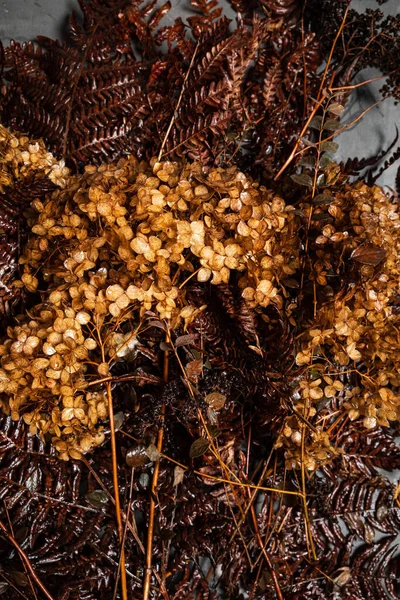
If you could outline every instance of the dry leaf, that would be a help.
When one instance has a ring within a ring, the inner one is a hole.
[[[213,392],[205,396],[205,401],[209,406],[215,410],[220,410],[225,407],[226,400],[226,396],[222,394],[217,392]]]

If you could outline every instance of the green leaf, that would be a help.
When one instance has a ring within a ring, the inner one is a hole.
[[[294,278],[287,278],[282,281],[282,284],[286,287],[290,289],[299,289],[300,287],[300,285],[298,281]]]
[[[294,174],[296,175],[291,175],[291,179],[296,183],[303,186],[312,187],[313,183],[313,182],[310,176],[305,174]]]
[[[118,411],[114,416],[114,427],[115,431],[118,431],[123,426],[124,420],[124,415],[123,411]]]
[[[208,434],[212,439],[217,438],[221,433],[221,431],[216,425],[208,424],[206,426]]]
[[[13,570],[9,570],[7,574],[11,580],[16,586],[25,587],[27,586],[29,582],[27,577],[26,574],[20,571]]]
[[[335,102],[336,103],[332,103],[328,108],[328,111],[333,114],[338,116],[342,114],[344,111],[344,106],[339,103]]]
[[[319,130],[321,129],[322,121],[322,117],[320,116],[316,116],[310,121],[309,126],[311,128],[313,128]]]
[[[311,156],[304,156],[306,157],[302,157],[298,162],[298,166],[303,166],[311,168],[314,168],[316,164],[316,160],[315,157]]]
[[[321,151],[325,152],[334,153],[338,151],[339,145],[335,142],[330,141],[326,141],[321,143]]]
[[[323,129],[324,130],[333,131],[337,131],[341,126],[340,122],[334,119],[328,119],[324,122]]]
[[[106,507],[104,506],[108,504],[109,498],[106,492],[102,490],[96,490],[86,495],[86,499],[87,501],[92,507],[100,509]]]
[[[146,450],[146,454],[150,460],[150,461],[154,462],[158,461],[161,457],[160,453],[154,444],[150,444],[147,448]]]
[[[332,198],[329,194],[323,193],[321,193],[314,197],[313,202],[316,204],[331,204],[332,200]]]
[[[149,463],[150,461],[146,451],[148,451],[144,445],[139,445],[129,449],[126,454],[126,463],[131,467],[139,467]]]
[[[323,154],[325,155],[322,155],[319,163],[319,168],[321,169],[325,169],[332,160],[327,154]]]
[[[323,213],[319,213],[312,216],[312,220],[315,221],[320,222],[325,221],[329,222],[333,222],[334,219],[333,218],[330,214]],[[314,200],[315,202],[315,197]]]
[[[316,144],[312,142],[306,138],[302,137],[301,140],[304,144],[305,146],[312,147],[316,147]]]
[[[185,469],[184,469],[178,465],[174,469],[174,479],[173,483],[174,487],[175,487],[181,483],[183,483],[182,482],[184,478]]]
[[[192,344],[196,341],[196,336],[193,334],[186,334],[188,335],[183,335],[178,337],[175,341],[175,344],[174,344],[176,348],[182,346],[188,346]]]
[[[192,445],[191,446],[189,454],[191,458],[195,458],[199,457],[205,453],[208,450],[209,446],[209,441],[206,439],[201,437],[194,441]]]
[[[160,343],[160,350],[166,352],[174,350],[171,344],[164,341],[163,341],[161,342]]]

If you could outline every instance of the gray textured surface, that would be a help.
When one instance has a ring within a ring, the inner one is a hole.
[[[38,34],[53,37],[61,37],[66,17],[72,8],[78,8],[77,0],[0,0],[0,39],[6,44],[11,38],[21,42],[32,39]],[[400,107],[389,101],[385,101],[367,114],[362,121],[340,136],[338,140],[340,145],[340,153],[339,158],[344,159],[348,157],[367,157],[388,146],[395,136],[395,128],[396,122],[400,127]],[[379,99],[379,89],[384,82],[381,80],[360,88],[354,94],[344,117],[346,122],[354,119],[360,112]],[[177,16],[185,17],[190,0],[172,0],[173,10],[164,18],[163,25]],[[400,0],[391,0],[381,8],[387,13],[394,14],[400,13]],[[378,182],[382,185],[393,186],[396,169],[391,167]],[[359,10],[363,10],[377,6],[375,0],[353,0],[353,7]],[[368,79],[380,73],[367,71],[363,73],[363,79]],[[226,15],[232,16],[233,12],[226,1]]]

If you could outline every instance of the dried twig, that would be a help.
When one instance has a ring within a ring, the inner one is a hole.
[[[1,531],[8,541],[8,542],[12,544],[17,551],[20,556],[30,575],[38,587],[48,600],[54,600],[54,598],[47,589],[37,576],[27,555],[15,539],[7,530],[3,523],[0,520],[0,529]]]

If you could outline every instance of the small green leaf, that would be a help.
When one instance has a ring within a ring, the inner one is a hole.
[[[331,204],[332,200],[332,197],[328,194],[323,193],[314,197],[313,202],[316,204],[321,204],[319,205],[327,204]]]
[[[150,461],[146,451],[146,447],[143,445],[139,445],[129,449],[126,454],[126,463],[131,467],[139,467],[149,463]]]
[[[179,465],[174,468],[174,479],[173,483],[174,487],[175,487],[181,483],[183,482],[185,470],[181,467]]]
[[[282,281],[282,284],[286,287],[290,289],[299,289],[300,285],[298,281],[294,278],[287,278]]]
[[[199,457],[205,453],[208,450],[209,446],[209,441],[206,439],[201,437],[194,441],[192,445],[191,444],[190,452],[189,454],[191,458],[195,458]]]
[[[329,222],[333,222],[333,219],[331,215],[329,214],[324,213],[321,213],[313,215],[312,220],[314,221],[321,222],[325,221],[329,223]]]
[[[324,122],[323,129],[324,130],[333,131],[337,131],[341,126],[340,122],[334,119],[328,119]]]
[[[321,143],[321,151],[325,152],[334,153],[338,151],[339,145],[335,142],[330,141],[326,141]]]
[[[319,130],[321,129],[322,121],[322,117],[320,116],[316,116],[310,121],[309,126],[311,128],[313,128]]]
[[[336,103],[332,103],[328,108],[328,111],[333,114],[338,116],[342,114],[344,111],[344,106],[339,103],[335,102]]]
[[[319,168],[321,169],[325,169],[332,160],[327,154],[323,154],[321,158],[319,164]]]
[[[159,460],[161,456],[161,455],[158,450],[154,444],[150,444],[147,448],[146,450],[146,454],[150,460],[150,461],[155,462]]]
[[[11,580],[16,586],[25,587],[27,586],[29,582],[27,577],[25,573],[18,571],[14,570],[10,570],[7,574]]]
[[[165,352],[171,351],[173,350],[172,345],[164,341],[161,342],[160,343],[160,350],[164,351]]]
[[[196,341],[196,336],[193,334],[186,334],[188,335],[183,335],[179,337],[175,340],[175,344],[174,344],[176,348],[182,346],[188,346],[192,344]]]
[[[302,157],[298,162],[298,166],[303,166],[311,168],[314,168],[316,164],[316,160],[315,157],[311,156],[304,156],[306,157]]]
[[[118,431],[123,426],[124,420],[124,415],[123,411],[118,411],[114,416],[114,427],[115,431]]]
[[[221,433],[221,431],[216,425],[208,424],[206,426],[208,434],[212,439],[217,438]]]
[[[105,507],[108,503],[109,502],[109,498],[105,491],[101,490],[96,490],[86,495],[86,499],[87,501],[92,507],[100,509]]]
[[[303,186],[312,187],[313,183],[313,182],[310,176],[305,174],[294,174],[296,175],[291,175],[291,179],[296,183]]]
[[[305,146],[312,147],[316,147],[316,144],[312,142],[306,138],[302,137],[301,140]]]

